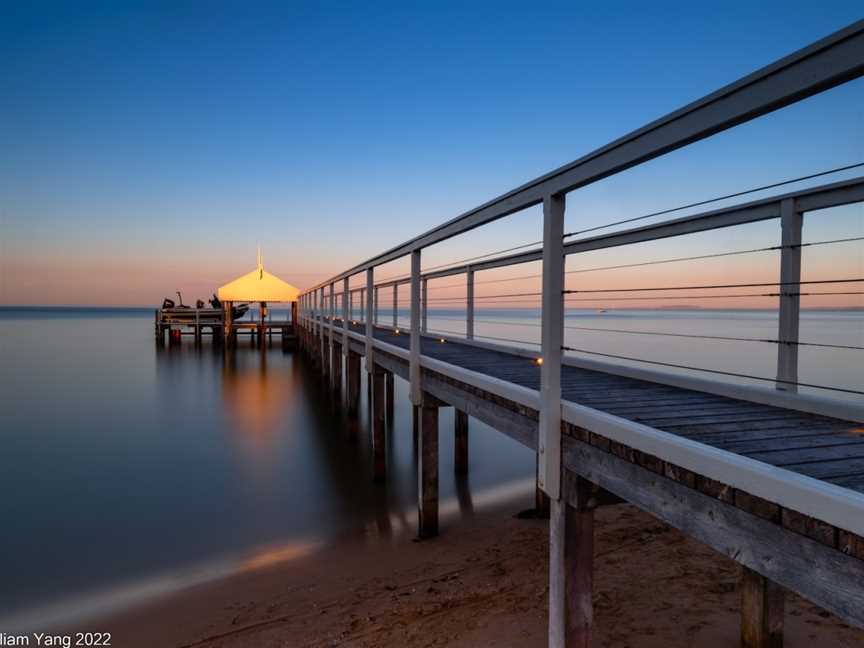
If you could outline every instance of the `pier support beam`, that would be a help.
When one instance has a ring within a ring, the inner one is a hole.
[[[418,536],[423,539],[438,535],[438,519],[439,467],[438,436],[439,402],[432,396],[424,392],[419,406],[420,420],[418,463]]]
[[[588,481],[568,473],[567,478],[561,482],[561,499],[551,499],[550,513],[549,614],[549,648],[590,648],[593,622],[593,608],[594,510],[596,501],[592,496],[592,485]]]
[[[388,370],[385,374],[386,404],[386,413],[387,421],[392,425],[394,421],[395,407],[395,377],[393,373]]]
[[[374,482],[383,482],[386,477],[385,406],[385,371],[377,366],[373,366],[372,371],[368,376],[372,385],[372,408],[373,412],[372,421],[373,432],[372,436],[374,473]]]
[[[346,370],[347,400],[349,435],[352,439],[357,437],[359,425],[359,412],[361,376],[361,359],[359,354],[349,350],[347,357]]]
[[[340,394],[342,389],[343,362],[342,353],[342,345],[338,342],[334,342],[332,354],[332,370],[331,374],[332,384],[332,388],[336,394]]]
[[[741,600],[741,648],[782,648],[785,599],[785,593],[782,587],[758,573],[742,565],[740,582]]]
[[[469,447],[468,435],[469,427],[469,421],[467,413],[455,408],[454,417],[454,472],[458,475],[466,475],[468,471]]]

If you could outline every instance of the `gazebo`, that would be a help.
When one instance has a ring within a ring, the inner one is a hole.
[[[231,335],[233,327],[233,303],[238,302],[256,302],[260,304],[260,310],[259,335],[263,335],[265,328],[265,320],[268,303],[275,302],[291,303],[292,324],[297,322],[297,301],[299,293],[299,289],[263,269],[263,258],[259,247],[257,258],[257,268],[253,271],[242,276],[218,288],[217,295],[219,300],[225,305],[225,337]]]

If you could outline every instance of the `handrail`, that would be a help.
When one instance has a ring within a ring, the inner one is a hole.
[[[565,254],[570,254],[647,241],[756,222],[780,217],[780,203],[787,198],[796,199],[800,211],[807,212],[864,201],[864,175],[853,179],[817,186],[728,207],[698,213],[653,224],[636,227],[569,242],[564,245]],[[422,274],[423,278],[429,280],[464,274],[470,268],[475,272],[537,261],[542,258],[542,247],[522,252],[471,263],[467,263]],[[375,284],[380,288],[410,283],[410,277]]]
[[[324,311],[334,314],[334,284],[344,281],[343,302],[361,288],[348,290],[348,279],[365,271],[365,310],[367,355],[374,352],[373,324],[377,319],[379,290],[392,285],[394,328],[398,317],[398,286],[409,283],[411,400],[414,405],[421,405],[420,368],[427,359],[420,354],[421,330],[425,330],[424,295],[427,280],[465,273],[468,287],[467,336],[473,337],[473,277],[477,271],[543,260],[542,280],[541,375],[539,431],[540,485],[556,503],[560,496],[561,453],[560,424],[562,407],[560,381],[564,347],[563,339],[564,263],[567,255],[774,219],[781,225],[779,303],[776,388],[787,392],[780,399],[795,408],[798,366],[802,231],[804,212],[864,201],[864,177],[801,190],[661,222],[565,242],[563,225],[565,197],[567,193],[864,75],[864,20],[861,20],[572,162],[361,263],[301,293],[301,305],[325,354]],[[420,259],[422,249],[542,202],[544,217],[542,248],[422,273]],[[411,254],[411,276],[374,284],[375,267]],[[328,287],[330,299],[328,310],[325,291]]]
[[[540,204],[546,196],[566,193],[784,107],[864,75],[864,20],[860,20],[844,28],[632,132],[570,163],[552,171],[349,269],[311,288],[307,292],[401,257],[521,210]]]

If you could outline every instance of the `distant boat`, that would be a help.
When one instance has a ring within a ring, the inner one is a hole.
[[[600,313],[605,313],[608,311],[605,309],[598,309],[597,312]]]

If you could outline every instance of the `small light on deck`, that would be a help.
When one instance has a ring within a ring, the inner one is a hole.
[[[394,330],[394,333],[397,335],[401,334],[400,333],[400,331],[398,328]]]
[[[441,338],[439,339],[440,343],[445,343],[445,339],[443,338]]]
[[[542,357],[538,357],[535,361],[537,365],[542,365],[543,363],[543,359]]]

